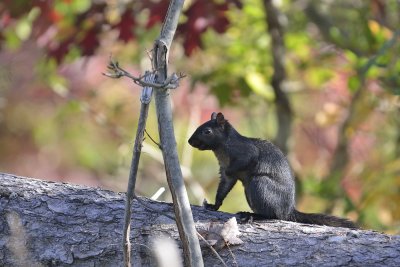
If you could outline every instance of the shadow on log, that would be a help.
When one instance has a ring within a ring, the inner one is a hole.
[[[100,189],[82,186],[44,181],[0,173],[0,266],[122,266],[123,253],[121,245],[124,214],[124,194]],[[228,266],[396,266],[400,266],[400,236],[392,236],[370,231],[307,225],[290,222],[272,220],[263,222],[239,225],[240,238],[244,243],[240,245],[225,247],[217,251]],[[162,235],[170,237],[180,246],[179,236],[175,222],[161,213],[174,216],[172,204],[154,201],[144,198],[140,198],[160,213],[148,210],[135,200],[132,211],[133,223],[131,233],[133,266],[157,266],[152,242]],[[224,223],[234,215],[226,213],[208,211],[199,206],[192,206],[194,219],[199,230],[207,229],[211,221]],[[221,266],[221,263],[206,245],[202,243],[202,249],[205,266]]]

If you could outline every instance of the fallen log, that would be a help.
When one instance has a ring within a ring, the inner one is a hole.
[[[0,266],[122,266],[123,255],[121,242],[124,217],[124,208],[125,194],[84,186],[44,181],[0,173]],[[400,266],[400,237],[371,231],[310,225],[274,220],[237,225],[243,243],[236,245],[223,245],[215,248],[227,266]],[[140,202],[135,200],[132,209],[133,226],[131,231],[132,253],[132,262],[134,266],[157,266],[154,244],[161,235],[175,241],[180,250],[180,242],[175,221],[170,218],[174,216],[172,204],[140,198]],[[203,236],[215,225],[224,223],[235,215],[226,213],[209,211],[197,206],[191,206],[197,229]],[[201,242],[205,266],[222,266],[221,262],[205,242]]]

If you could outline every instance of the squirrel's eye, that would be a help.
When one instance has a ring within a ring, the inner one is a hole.
[[[203,133],[207,135],[210,135],[212,132],[212,130],[208,128],[204,130]]]

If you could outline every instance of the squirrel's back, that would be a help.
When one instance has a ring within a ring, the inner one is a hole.
[[[288,161],[286,157],[278,147],[269,141],[255,138],[249,138],[253,143],[259,150],[258,162],[257,171],[261,173],[270,174],[275,178],[280,180],[284,180],[294,184],[294,178]]]

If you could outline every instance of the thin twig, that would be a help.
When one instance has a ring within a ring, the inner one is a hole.
[[[238,266],[238,264],[236,260],[236,258],[231,249],[228,243],[226,243],[226,247],[227,246],[230,253],[233,259],[235,266]]]
[[[158,146],[161,151],[162,149],[162,148],[161,144],[160,144],[154,140],[151,136],[147,131],[145,128],[145,132],[148,137],[149,137],[152,142]]]
[[[153,62],[152,53],[154,51],[150,50],[147,50],[146,48],[146,53],[149,58],[151,62]]]
[[[227,267],[226,263],[225,262],[219,254],[212,246],[201,234],[196,231],[198,236],[202,240],[203,240],[213,253],[221,262],[225,267]]]

